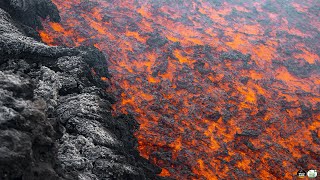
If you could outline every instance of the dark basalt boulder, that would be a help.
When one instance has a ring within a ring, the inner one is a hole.
[[[0,180],[20,179],[27,180],[73,179],[86,180],[115,179],[162,179],[156,175],[162,172],[159,168],[140,156],[137,150],[137,140],[133,134],[139,128],[139,124],[130,116],[124,115],[112,117],[112,104],[116,101],[112,94],[108,94],[105,90],[109,85],[107,81],[102,81],[101,77],[110,78],[106,62],[106,57],[94,47],[84,48],[51,47],[28,36],[33,28],[41,27],[39,17],[44,18],[48,16],[54,21],[59,21],[59,14],[53,3],[48,0],[2,0],[0,4]],[[29,33],[24,30],[29,28]]]

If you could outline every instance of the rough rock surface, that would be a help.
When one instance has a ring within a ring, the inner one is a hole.
[[[39,180],[72,179],[88,180],[111,179],[160,179],[156,174],[160,173],[160,169],[141,157],[136,149],[137,141],[133,134],[140,126],[131,116],[125,115],[113,118],[111,105],[114,101],[112,95],[106,93],[104,89],[108,87],[108,81],[103,81],[100,77],[109,77],[105,56],[94,47],[86,48],[82,47],[78,48],[50,47],[34,39],[38,36],[32,28],[41,27],[39,16],[43,18],[49,16],[52,21],[59,21],[59,15],[57,10],[50,0],[2,0],[0,4],[0,180],[23,179]]]

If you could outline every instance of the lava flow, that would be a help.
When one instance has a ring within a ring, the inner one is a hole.
[[[177,179],[292,179],[299,169],[315,169],[320,167],[320,43],[320,1],[316,0],[169,0],[162,1],[142,0],[128,0],[124,1],[106,0],[53,0],[60,10],[62,20],[60,24],[46,22],[40,34],[44,42],[53,45],[65,45],[69,46],[94,45],[106,54],[112,78],[113,90],[120,100],[114,105],[116,113],[131,113],[141,125],[136,135],[139,141],[139,152],[163,169],[161,175]]]

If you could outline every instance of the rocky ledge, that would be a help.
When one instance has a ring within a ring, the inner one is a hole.
[[[115,101],[111,94],[106,93],[105,89],[109,86],[108,80],[109,75],[105,57],[100,51],[93,47],[68,48],[64,47],[50,47],[39,41],[39,37],[35,29],[41,27],[39,17],[46,18],[47,16],[53,21],[59,21],[60,19],[56,6],[49,0],[2,0],[0,4],[0,180],[22,180],[76,179],[87,180],[112,179],[162,179],[156,175],[160,173],[161,169],[153,165],[139,155],[137,149],[137,141],[133,134],[139,128],[139,124],[131,116],[123,115],[116,117],[112,116],[112,105]]]

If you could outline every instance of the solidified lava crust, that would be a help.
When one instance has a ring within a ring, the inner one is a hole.
[[[139,150],[141,154],[163,169],[161,175],[179,179],[292,179],[294,174],[301,169],[315,169],[320,166],[319,152],[320,122],[320,47],[319,43],[320,33],[320,2],[316,0],[258,0],[178,0],[156,1],[146,0],[124,1],[102,0],[53,0],[61,14],[61,23],[45,22],[40,34],[43,41],[51,45],[65,44],[71,47],[93,45],[107,55],[111,78],[112,91],[118,99],[113,108],[118,113],[127,113],[133,115],[140,124],[140,130],[135,133],[139,143]]]
[[[91,46],[71,48],[59,46],[49,46],[39,41],[40,37],[36,30],[42,28],[40,17],[44,18],[48,17],[53,21],[59,21],[60,17],[56,6],[49,0],[0,0],[0,7],[0,180],[71,180],[134,179],[165,179],[157,176],[162,170],[139,155],[137,148],[138,143],[133,133],[139,129],[139,125],[131,115],[123,115],[112,116],[112,105],[115,101],[113,94],[105,92],[110,85],[107,79],[111,77],[106,63],[106,57],[96,48]]]

